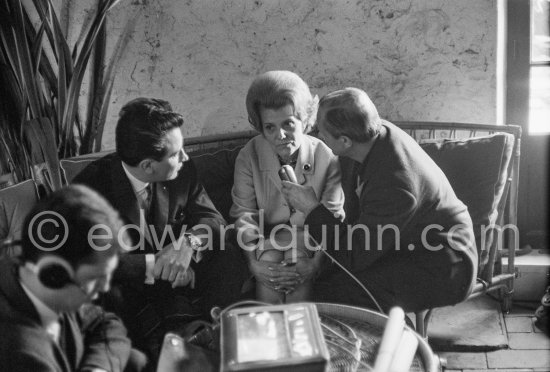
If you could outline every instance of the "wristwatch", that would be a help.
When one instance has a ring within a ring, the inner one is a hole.
[[[200,238],[190,233],[183,233],[186,238],[188,243],[194,251],[202,251],[205,246],[206,246],[207,242],[202,241]]]

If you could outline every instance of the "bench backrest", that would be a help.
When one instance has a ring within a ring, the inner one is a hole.
[[[502,126],[479,124],[435,122],[393,122],[414,138],[444,171],[459,198],[467,205],[473,220],[480,259],[479,276],[484,280],[490,281],[493,275],[493,269],[498,250],[504,245],[511,250],[519,248],[519,236],[514,230],[517,225],[517,207],[521,128],[513,125]],[[240,149],[247,142],[258,133],[253,130],[233,133],[189,138],[185,139],[185,148],[196,164],[198,175],[214,203],[228,221],[231,204],[231,189],[233,182],[234,163]],[[68,182],[91,161],[106,154],[106,152],[62,160],[61,164]],[[491,225],[508,226],[503,237],[498,230],[490,229]]]

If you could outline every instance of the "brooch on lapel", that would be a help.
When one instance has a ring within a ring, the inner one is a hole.
[[[302,169],[303,171],[301,176],[302,180],[298,183],[302,185],[306,184],[307,180],[306,174],[304,173],[309,173],[312,169],[312,167],[310,163],[306,163],[302,165]]]

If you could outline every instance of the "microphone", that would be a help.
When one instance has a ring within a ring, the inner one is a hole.
[[[297,184],[298,182],[293,168],[289,165],[284,165],[279,169],[278,174],[281,180],[286,181],[292,182]]]

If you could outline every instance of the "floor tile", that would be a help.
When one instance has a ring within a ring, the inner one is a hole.
[[[546,350],[497,350],[499,351],[487,352],[487,363],[489,368],[519,368],[517,369],[526,368],[548,368],[550,371],[550,353]]]
[[[483,369],[487,368],[487,362],[485,353],[468,353],[446,352],[439,353],[439,355],[447,360],[446,368],[453,369],[474,368]]]
[[[465,369],[461,371],[464,372],[532,372],[535,370],[531,369],[482,369],[484,370],[476,369]]]
[[[452,306],[435,309],[429,324],[428,335],[429,344],[434,350],[452,352],[481,352],[500,349],[509,347],[505,324],[499,304],[484,295],[472,300]]]
[[[532,321],[530,317],[509,317],[505,318],[506,328],[508,333],[521,332],[533,332],[533,328]]]
[[[511,333],[508,335],[509,339],[509,347],[512,349],[532,349],[536,350],[541,349],[550,350],[550,338],[546,334],[542,333],[536,333]]]
[[[536,306],[524,307],[526,306],[516,306],[515,303],[512,309],[511,309],[509,313],[503,315],[507,318],[508,317],[534,316],[533,315],[537,306],[541,304],[537,302]]]

